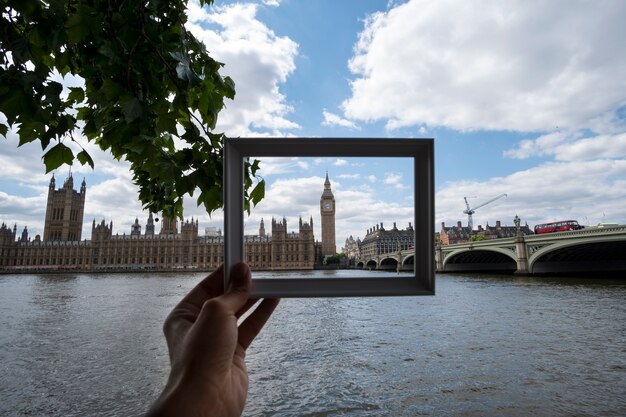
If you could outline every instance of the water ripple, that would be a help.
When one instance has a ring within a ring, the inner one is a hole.
[[[439,277],[436,297],[382,298],[284,299],[266,328],[249,350],[250,391],[245,416],[408,416],[431,415],[480,416],[504,415],[511,416],[622,416],[626,414],[626,281],[520,278],[501,276],[474,276],[458,274]],[[0,276],[0,415],[15,416],[125,416],[142,415],[161,389],[170,367],[161,328],[162,321],[175,303],[202,278],[201,274],[166,275],[72,275],[61,276]]]

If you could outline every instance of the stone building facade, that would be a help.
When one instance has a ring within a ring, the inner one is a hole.
[[[440,243],[446,245],[448,244],[463,243],[470,241],[475,236],[482,236],[485,240],[492,239],[514,237],[518,234],[517,226],[502,226],[499,219],[493,227],[488,224],[484,227],[480,224],[475,231],[466,226],[462,226],[462,222],[458,221],[456,226],[448,227],[442,221],[439,235]],[[525,226],[519,226],[519,233],[522,235],[529,235],[534,233],[526,222]]]
[[[45,223],[43,240],[48,241],[80,241],[82,233],[83,219],[86,190],[86,184],[84,178],[81,184],[79,193],[73,189],[73,178],[71,173],[64,183],[63,188],[55,189],[55,179],[54,174],[50,182],[47,201]]]
[[[360,238],[354,239],[351,234],[346,240],[343,248],[342,249],[342,253],[344,253],[348,259],[360,259],[360,248],[361,242]]]
[[[382,254],[390,253],[409,249],[414,246],[414,230],[410,222],[406,229],[398,229],[394,221],[392,229],[386,230],[382,221],[380,224],[367,230],[366,235],[360,243],[359,250],[359,259],[370,259]]]
[[[441,244],[448,244],[463,243],[468,241],[472,235],[472,228],[462,226],[462,222],[458,221],[456,226],[450,227],[446,226],[444,221],[441,224],[441,228],[439,233],[439,237],[441,241]]]
[[[12,229],[4,223],[0,226],[0,271],[8,272],[33,271],[103,271],[152,270],[158,271],[175,270],[213,270],[223,263],[224,238],[219,232],[201,237],[198,233],[198,220],[190,219],[180,221],[169,219],[162,219],[160,233],[155,233],[155,220],[150,213],[142,235],[138,218],[131,226],[129,234],[113,234],[113,222],[92,222],[91,240],[69,239],[73,237],[80,237],[80,233],[76,231],[73,218],[82,217],[86,187],[84,180],[78,193],[71,189],[72,182],[68,179],[61,190],[55,190],[53,178],[49,192],[53,197],[53,204],[48,206],[56,214],[50,217],[47,210],[44,230],[51,230],[47,238],[41,239],[39,235],[30,240],[26,227],[18,239],[16,225]],[[287,220],[278,221],[272,218],[271,233],[266,235],[263,220],[258,235],[244,236],[244,252],[247,262],[253,269],[265,270],[313,269],[316,259],[316,247],[313,230],[313,218],[307,223],[300,218],[298,232],[287,230]],[[82,197],[76,200],[80,207],[74,205],[75,201],[62,207],[56,201],[57,195],[69,200],[70,191],[73,199],[77,195]],[[67,207],[69,207],[69,221],[58,222],[67,218]],[[63,215],[59,215],[59,208],[63,209]]]

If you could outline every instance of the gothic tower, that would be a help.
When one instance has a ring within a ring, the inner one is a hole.
[[[148,237],[154,237],[155,233],[155,229],[154,220],[152,213],[149,213],[149,215],[146,226],[145,232],[145,236]]]
[[[335,231],[335,200],[331,188],[330,182],[328,177],[328,173],[326,173],[326,177],[324,185],[324,189],[320,201],[321,224],[322,244],[322,255],[325,256],[327,255],[332,256],[336,254]]]
[[[139,237],[141,234],[141,226],[139,223],[139,221],[137,217],[133,225],[131,225],[131,231],[130,235],[133,236]]]
[[[198,222],[197,218],[194,222],[194,218],[192,216],[191,223],[189,220],[185,221],[181,218],[181,239],[187,241],[191,241],[195,240],[198,236]]]
[[[44,241],[81,241],[86,190],[86,184],[84,178],[81,184],[80,192],[73,190],[73,179],[71,173],[66,180],[62,188],[56,190],[54,174],[50,181],[44,227]]]
[[[162,218],[162,222],[161,226],[160,235],[175,235],[178,233],[177,228],[177,221],[175,218],[173,219],[168,218],[164,216]]]

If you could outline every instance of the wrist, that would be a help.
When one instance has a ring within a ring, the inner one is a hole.
[[[181,416],[194,417],[210,416],[213,417],[224,417],[232,415],[223,407],[222,400],[214,395],[213,390],[200,390],[197,384],[190,386],[180,383],[172,384],[168,384],[148,412],[145,417],[177,417]]]

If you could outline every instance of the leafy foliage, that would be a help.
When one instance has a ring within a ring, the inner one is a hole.
[[[340,253],[330,256],[326,257],[325,260],[326,264],[330,265],[331,264],[337,264],[341,263],[341,260],[347,257],[345,253]]]
[[[19,146],[38,140],[45,152],[43,159],[47,172],[74,161],[94,167],[94,161],[81,143],[82,135],[119,159],[130,161],[134,182],[139,186],[139,199],[150,212],[163,212],[167,217],[181,216],[183,197],[199,188],[198,205],[203,204],[209,213],[222,206],[222,163],[224,134],[214,132],[218,114],[224,107],[224,100],[235,98],[235,86],[233,80],[218,73],[223,64],[210,57],[204,45],[185,29],[187,0],[178,0],[3,0],[0,34],[0,111],[6,118],[6,123],[0,123],[0,134],[6,137],[9,128],[15,128],[19,137]],[[245,164],[245,194],[247,205],[257,203],[264,197],[264,181],[256,177],[257,160]],[[69,73],[84,79],[84,87],[71,87],[68,94],[58,80]],[[75,155],[67,141],[76,143],[82,150]],[[214,0],[200,0],[201,5],[211,4]]]

